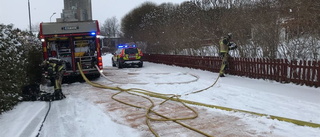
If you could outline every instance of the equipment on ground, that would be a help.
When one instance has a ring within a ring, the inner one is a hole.
[[[40,90],[40,85],[36,84],[30,84],[32,85],[28,85],[24,87],[23,86],[22,93],[22,100],[25,101],[51,101],[60,100],[67,97],[63,94],[61,90],[60,91],[56,91],[52,93],[46,91]]]

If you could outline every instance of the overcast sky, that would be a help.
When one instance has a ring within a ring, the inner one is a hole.
[[[111,17],[116,16],[119,21],[129,12],[133,9],[139,6],[146,1],[150,1],[155,3],[159,5],[159,4],[163,3],[168,2],[179,4],[183,2],[189,0],[92,0],[93,19],[97,20],[102,24],[106,19]],[[0,0],[0,24],[14,24],[14,27],[19,28],[23,30],[29,29],[28,0]],[[55,21],[57,17],[59,19],[62,12],[63,6],[63,0],[29,0],[30,2],[31,20],[32,24],[38,24],[41,22],[49,22],[52,14],[51,21]],[[54,16],[53,13],[57,13]]]

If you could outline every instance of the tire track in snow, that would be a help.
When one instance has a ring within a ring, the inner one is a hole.
[[[32,109],[34,115],[31,117],[29,117],[29,121],[27,118],[25,119],[27,124],[23,129],[20,135],[18,136],[23,137],[37,136],[35,135],[39,132],[37,132],[46,113],[49,105],[47,102],[41,109],[37,109],[35,110],[31,108],[31,106],[27,107],[31,109]]]

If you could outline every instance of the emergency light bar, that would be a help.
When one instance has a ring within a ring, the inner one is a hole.
[[[118,47],[118,49],[127,48],[135,48],[137,46],[135,45],[130,45],[124,44],[120,44],[116,47]]]
[[[118,47],[118,49],[127,48],[129,46],[125,44],[119,44]]]

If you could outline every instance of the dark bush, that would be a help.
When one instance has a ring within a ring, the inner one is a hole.
[[[0,24],[0,82],[0,114],[3,112],[11,109],[20,101],[21,89],[24,85],[26,85],[39,82],[41,75],[41,71],[39,65],[42,59],[41,54],[41,48],[40,43],[36,37],[28,32],[13,28],[13,25],[6,25]]]

